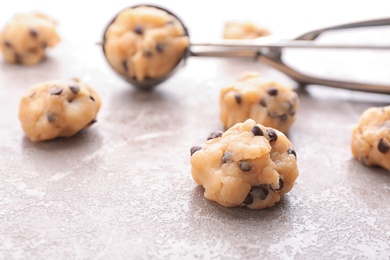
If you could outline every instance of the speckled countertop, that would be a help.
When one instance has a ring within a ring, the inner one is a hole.
[[[131,88],[111,71],[97,45],[106,23],[117,12],[130,3],[119,1],[92,4],[86,1],[11,1],[0,8],[0,21],[2,25],[16,12],[40,10],[57,18],[63,40],[59,46],[51,51],[48,60],[36,67],[23,67],[6,64],[0,60],[0,259],[217,259],[342,259],[390,259],[390,174],[383,169],[365,167],[352,158],[349,146],[351,131],[362,111],[371,106],[389,104],[389,96],[337,90],[316,86],[298,89],[301,104],[296,121],[288,135],[297,151],[300,174],[295,187],[274,208],[254,212],[245,208],[225,208],[203,198],[203,189],[196,186],[190,175],[189,147],[203,143],[209,132],[223,129],[219,119],[218,94],[221,87],[234,81],[245,70],[256,70],[266,77],[295,84],[279,73],[255,61],[205,58],[190,58],[184,69],[153,92],[140,92]],[[374,6],[347,1],[337,2],[337,8],[327,1],[299,1],[248,2],[238,7],[236,2],[229,3],[214,17],[219,4],[208,1],[189,2],[159,1],[159,5],[165,6],[182,16],[195,39],[219,37],[223,22],[230,18],[255,20],[283,35],[296,36],[307,30],[338,23],[387,16],[387,1],[380,1]],[[96,124],[90,129],[71,138],[33,144],[25,138],[17,120],[19,99],[29,86],[45,80],[78,76],[99,91],[104,102]],[[384,82],[389,81],[390,53],[340,53],[336,58],[327,52],[291,51],[287,58],[298,67],[327,75]],[[385,41],[385,31],[376,30],[376,40]],[[366,40],[361,32],[356,38]],[[354,12],[348,11],[352,4]]]

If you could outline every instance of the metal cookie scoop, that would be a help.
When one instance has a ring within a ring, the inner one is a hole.
[[[191,43],[181,58],[173,69],[167,74],[162,77],[156,78],[147,78],[141,81],[125,76],[117,71],[120,76],[137,88],[145,90],[149,90],[171,77],[179,69],[184,66],[186,61],[190,56],[205,57],[239,57],[258,58],[263,62],[282,72],[297,82],[303,85],[311,84],[328,86],[337,88],[370,92],[390,94],[390,86],[386,85],[368,84],[334,80],[309,76],[301,73],[295,70],[284,63],[282,59],[282,48],[328,49],[358,49],[383,50],[390,49],[390,45],[370,45],[364,44],[360,45],[348,44],[326,44],[314,42],[321,33],[329,31],[362,27],[383,26],[390,26],[390,18],[344,24],[307,32],[293,40],[276,40],[271,36],[264,37],[252,40],[223,40],[206,43]],[[137,5],[129,8],[134,8],[142,6],[150,7],[162,10],[176,18],[181,24],[184,29],[185,35],[189,37],[189,33],[187,28],[179,17],[164,8],[153,5]],[[108,62],[105,50],[106,32],[117,16],[109,23],[104,32],[102,47],[105,56]]]

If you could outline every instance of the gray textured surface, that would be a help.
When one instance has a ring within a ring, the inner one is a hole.
[[[184,69],[176,76],[152,93],[141,93],[130,88],[113,73],[105,62],[98,46],[93,45],[102,31],[106,20],[127,4],[116,0],[109,6],[98,6],[90,19],[82,19],[81,14],[89,5],[80,3],[71,16],[72,5],[43,1],[41,6],[25,5],[27,1],[16,1],[0,11],[3,16],[17,12],[17,6],[47,11],[59,19],[64,41],[50,53],[48,60],[38,66],[29,68],[0,63],[0,224],[0,258],[71,259],[188,258],[257,259],[261,256],[271,259],[303,258],[308,259],[390,259],[390,174],[382,169],[365,167],[353,159],[349,147],[351,129],[357,122],[362,111],[373,105],[382,105],[389,102],[389,96],[364,94],[313,87],[299,91],[301,105],[296,122],[289,133],[298,155],[300,174],[296,186],[274,208],[258,211],[224,208],[203,198],[203,190],[195,185],[190,176],[189,147],[203,143],[210,131],[223,129],[219,119],[218,96],[220,87],[233,81],[245,70],[256,70],[269,77],[284,81],[288,79],[260,64],[250,61],[191,58]],[[17,120],[18,104],[21,96],[30,85],[44,80],[78,76],[99,91],[104,102],[96,126],[71,138],[33,144],[25,138]],[[342,75],[348,68],[376,81],[387,78],[372,67],[374,62],[361,62],[354,56],[353,66],[324,66],[320,59],[302,54],[296,61],[327,74]],[[199,32],[204,24],[195,24],[196,17],[190,15],[199,5],[187,6],[166,1],[162,3],[186,17],[191,31]],[[77,30],[77,21],[81,19],[86,27],[94,24],[93,30],[83,33]],[[265,14],[275,30],[284,28],[272,14]],[[356,15],[344,19],[366,18],[364,6],[358,6]],[[234,5],[230,3],[221,17],[221,21],[234,14]],[[373,56],[380,69],[390,61],[384,56]],[[319,14],[316,26],[330,22],[325,15]],[[304,20],[292,20],[291,28],[305,24]],[[292,12],[285,11],[286,19],[294,17]],[[375,8],[379,17],[384,8]],[[205,12],[205,17],[211,17],[212,12]],[[299,1],[309,5],[311,1]]]

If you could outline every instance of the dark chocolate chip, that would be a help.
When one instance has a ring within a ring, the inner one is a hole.
[[[30,31],[30,35],[32,38],[36,38],[38,36],[38,32],[34,29],[30,29],[29,33]]]
[[[31,53],[35,53],[39,50],[37,48],[33,47],[32,48],[28,48],[27,51],[27,52]]]
[[[270,89],[269,88],[267,92],[270,96],[274,96],[278,95],[278,90],[276,88],[272,87]]]
[[[79,86],[75,85],[70,85],[69,88],[73,94],[77,94],[80,90]]]
[[[56,117],[53,113],[49,112],[47,112],[46,115],[47,119],[49,123],[54,123],[56,121]]]
[[[190,154],[191,156],[196,152],[202,149],[202,147],[198,146],[194,146],[190,148]]]
[[[242,95],[238,93],[235,93],[234,96],[237,103],[237,104],[241,104],[242,102]]]
[[[232,152],[228,151],[226,151],[221,159],[221,163],[224,164],[231,160],[232,156]]]
[[[218,131],[210,133],[208,137],[207,136],[207,140],[209,140],[221,137],[223,133],[222,131]]]
[[[261,106],[266,107],[267,106],[266,101],[264,98],[260,100],[259,103]]]
[[[295,151],[296,150],[294,150],[290,148],[287,150],[288,155],[289,154],[293,154],[297,159],[297,155]]]
[[[252,127],[251,132],[256,136],[263,136],[264,134],[260,127],[256,125]]]
[[[267,197],[269,192],[267,191],[269,190],[264,187],[258,186],[260,187],[257,187],[253,188],[253,190],[257,196],[258,196],[259,200],[263,200]]]
[[[19,64],[23,64],[23,60],[22,56],[17,53],[14,54],[15,63]]]
[[[279,190],[283,189],[284,186],[284,182],[280,177],[279,182],[279,187],[277,191],[281,191]]]
[[[144,30],[142,26],[138,25],[134,28],[134,32],[140,35],[143,35]]]
[[[45,49],[49,46],[48,45],[47,42],[42,42],[41,45],[42,48]]]
[[[157,43],[156,47],[156,51],[160,53],[162,53],[164,51],[165,47],[165,45],[161,43]]]
[[[280,178],[279,179],[279,183],[277,184],[279,184],[278,188],[275,188],[271,186],[273,185],[269,185],[272,190],[277,191],[281,191],[279,190],[283,189],[284,185],[284,181]]]
[[[280,117],[275,113],[268,113],[268,116],[272,118],[275,118]]]
[[[277,140],[277,136],[278,138],[276,131],[271,128],[270,128],[266,129],[266,130],[268,134],[270,139],[269,142],[272,142]]]
[[[297,113],[295,111],[291,111],[289,112],[291,116],[293,116]]]
[[[251,170],[251,167],[249,163],[244,161],[240,161],[239,164],[239,168],[243,171],[247,172]]]
[[[122,63],[123,68],[127,73],[128,71],[128,69],[127,60],[124,60]]]
[[[4,41],[3,44],[5,46],[9,48],[12,48],[12,44],[8,41]]]
[[[288,118],[289,117],[285,114],[284,114],[280,116],[279,117],[281,121],[286,121]]]
[[[148,58],[152,57],[152,52],[150,50],[146,50],[145,52],[144,50],[144,56]]]
[[[90,126],[96,123],[98,121],[96,119],[92,119],[91,122],[88,123],[87,126]]]
[[[386,153],[390,150],[390,146],[389,143],[386,142],[385,139],[381,138],[378,144],[378,147],[377,147],[380,152],[382,153]]]
[[[62,93],[63,89],[61,87],[57,87],[55,88],[51,90],[50,89],[50,94],[53,95],[60,95]]]
[[[95,99],[91,96],[89,96],[92,101],[95,102]]]
[[[249,192],[248,194],[243,202],[245,205],[249,205],[253,203],[253,198],[251,194]]]

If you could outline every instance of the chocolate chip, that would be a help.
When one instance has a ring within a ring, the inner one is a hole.
[[[190,154],[191,156],[196,152],[202,149],[202,147],[198,146],[194,146],[190,148]]]
[[[9,48],[12,48],[12,44],[8,41],[4,41],[3,44],[5,46]]]
[[[171,25],[174,24],[174,21],[170,20],[172,21],[167,21],[166,23],[167,25]]]
[[[284,114],[280,116],[279,117],[281,121],[286,121],[288,118],[289,117],[285,114]]]
[[[156,47],[156,51],[160,53],[162,53],[164,51],[165,47],[165,45],[161,43],[157,43]]]
[[[256,136],[263,136],[264,134],[260,127],[256,125],[255,126],[254,125],[250,131]]]
[[[79,86],[75,85],[70,85],[69,88],[73,94],[77,94],[80,90]]]
[[[268,134],[270,139],[269,142],[272,142],[277,140],[277,134],[273,129],[269,128],[267,129],[266,130]]]
[[[249,205],[253,203],[253,198],[249,192],[248,194],[243,202],[245,205]]]
[[[239,164],[239,168],[243,171],[247,172],[251,170],[251,167],[249,163],[244,161],[240,161]]]
[[[23,64],[23,60],[22,56],[17,53],[14,54],[15,63],[19,64]]]
[[[260,100],[259,103],[261,106],[266,107],[267,106],[266,101],[264,98]]]
[[[47,119],[49,123],[54,123],[56,121],[56,117],[53,113],[49,112],[47,112],[46,115]]]
[[[284,186],[284,182],[280,177],[279,182],[279,187],[277,191],[281,191],[279,190],[283,189]]]
[[[256,187],[252,190],[255,191],[251,194],[255,193],[254,195],[256,194],[259,199],[259,200],[263,200],[267,197],[269,192],[267,191],[269,190],[263,187]]]
[[[124,60],[122,63],[123,68],[127,73],[128,71],[128,69],[127,60]]]
[[[144,56],[148,58],[152,57],[152,52],[150,50],[146,50],[145,52],[144,50]]]
[[[140,35],[143,35],[144,30],[142,26],[138,25],[134,28],[134,32]]]
[[[96,123],[98,121],[96,119],[92,119],[91,122],[88,123],[87,126],[90,126]]]
[[[253,186],[245,199],[243,203],[246,205],[249,205],[253,203],[254,199],[255,198],[259,200],[265,200],[269,193],[268,189],[262,186],[255,186],[254,188]]]
[[[234,96],[237,103],[237,104],[241,104],[242,102],[242,95],[238,93],[235,93]]]
[[[50,89],[50,94],[53,95],[60,95],[62,93],[63,89],[61,87],[57,87],[55,88],[51,90]]]
[[[39,50],[37,48],[33,47],[32,48],[28,48],[27,51],[27,52],[31,53],[35,53]]]
[[[42,42],[41,45],[42,48],[45,49],[49,46],[48,45],[47,42]]]
[[[377,147],[380,152],[385,154],[386,153],[390,150],[390,146],[389,143],[386,142],[385,139],[381,138],[378,144],[378,147]]]
[[[28,97],[33,98],[36,94],[36,92],[34,92]]]
[[[284,185],[284,181],[280,178],[279,179],[278,185],[279,184],[278,188],[275,188],[271,185],[269,185],[270,188],[275,191],[281,191],[279,190],[283,189]]]
[[[226,151],[221,159],[221,163],[224,164],[231,160],[232,156],[232,152],[228,151]]]
[[[297,113],[295,111],[291,111],[289,112],[291,116],[293,116]]]
[[[30,31],[30,35],[32,38],[36,38],[38,36],[38,32],[34,29],[30,29],[29,33]]]
[[[297,159],[297,155],[295,151],[296,150],[294,150],[290,148],[287,150],[288,155],[289,154],[293,154]]]
[[[270,96],[274,96],[278,95],[278,90],[276,88],[272,87],[270,89],[269,88],[267,92]]]
[[[91,96],[89,96],[92,101],[95,102],[95,99]]]
[[[208,137],[207,136],[207,140],[209,140],[221,137],[223,133],[222,131],[218,131],[210,133]]]

